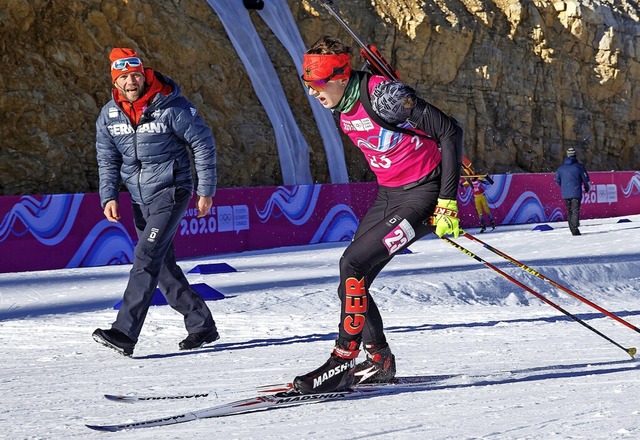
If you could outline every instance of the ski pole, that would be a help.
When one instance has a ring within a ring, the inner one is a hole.
[[[637,349],[634,347],[626,348],[602,333],[585,322],[578,317],[572,314],[545,297],[507,274],[492,264],[483,259],[447,237],[443,236],[441,238],[459,250],[493,270],[508,280],[532,294],[536,297],[572,319],[600,336],[619,348],[623,350],[634,359]]]
[[[540,273],[490,245],[484,242],[478,238],[468,233],[463,234],[469,239],[477,242],[492,252],[500,256],[515,265],[518,266],[530,274],[535,276],[547,282],[557,288],[576,298],[604,314],[614,319],[620,323],[640,333],[640,329],[627,321],[601,307],[564,286]]]

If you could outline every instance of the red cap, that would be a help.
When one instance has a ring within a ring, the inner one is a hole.
[[[144,68],[137,52],[128,48],[114,48],[111,52],[109,58],[111,62],[111,74],[112,82],[115,82],[118,77],[124,74],[127,74],[131,72],[141,72],[144,76]]]

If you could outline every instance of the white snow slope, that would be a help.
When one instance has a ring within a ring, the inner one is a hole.
[[[222,339],[197,351],[179,352],[177,345],[186,335],[180,315],[166,306],[151,307],[133,358],[125,358],[93,341],[91,334],[96,327],[108,328],[117,315],[113,307],[120,299],[128,277],[129,266],[0,274],[0,438],[13,439],[196,439],[619,439],[640,439],[639,365],[624,349],[640,345],[640,335],[633,328],[640,325],[640,215],[624,219],[583,220],[582,236],[572,237],[565,223],[554,223],[551,231],[534,231],[534,225],[508,226],[475,236],[625,320],[630,326],[604,315],[573,296],[532,275],[463,236],[455,241],[541,294],[603,335],[597,334],[433,235],[411,246],[411,254],[399,254],[377,278],[371,290],[385,320],[387,337],[397,358],[398,376],[457,375],[426,390],[401,392],[355,400],[327,402],[196,421],[170,426],[111,433],[91,431],[85,425],[134,421],[172,415],[253,396],[258,385],[286,382],[326,361],[336,336],[339,307],[337,297],[338,261],[346,243],[285,248],[180,261],[185,273],[196,265],[225,262],[237,269],[235,273],[187,276],[192,283],[205,283],[225,294],[225,300],[209,301]],[[211,392],[215,396],[187,401],[156,401],[125,404],[105,400],[104,393],[158,395]]]

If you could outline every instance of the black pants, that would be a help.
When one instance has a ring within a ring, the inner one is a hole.
[[[379,273],[400,250],[435,230],[429,221],[437,203],[440,185],[440,174],[436,173],[434,177],[418,186],[410,189],[379,187],[376,199],[360,223],[352,241],[343,254],[340,261],[340,283],[338,291],[341,302],[341,312],[337,345],[352,349],[362,343],[382,347],[387,345],[383,329],[383,322],[379,311],[369,292],[369,287]]]
[[[204,301],[190,286],[184,274],[176,262],[173,243],[174,236],[188,206],[190,195],[188,190],[171,188],[164,191],[156,197],[150,205],[133,205],[134,222],[139,240],[135,247],[133,265],[120,309],[112,328],[119,330],[130,337],[133,341],[137,341],[153,297],[156,287],[160,288],[169,305],[184,316],[185,327],[189,333],[208,331],[216,327],[209,309]]]
[[[564,199],[567,211],[567,216],[569,227],[573,235],[579,234],[579,229],[578,231],[580,216],[580,212],[581,198],[571,198],[569,199]]]

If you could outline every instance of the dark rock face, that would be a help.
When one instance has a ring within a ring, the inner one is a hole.
[[[362,39],[377,46],[421,96],[455,116],[465,127],[465,152],[479,169],[493,173],[554,171],[564,157],[566,149],[573,146],[589,171],[640,169],[639,129],[640,119],[640,52],[636,37],[640,32],[638,4],[628,1],[546,1],[495,0],[491,2],[436,0],[344,0],[333,2]],[[0,115],[0,195],[95,192],[98,184],[94,147],[96,116],[110,96],[109,51],[114,46],[137,48],[146,65],[173,77],[214,130],[218,148],[220,187],[275,185],[282,183],[275,139],[269,120],[218,17],[204,0],[135,0],[52,2],[37,0],[0,0]],[[309,145],[312,175],[317,183],[330,183],[324,149],[291,57],[255,11],[251,11],[252,20],[272,59],[296,119]],[[334,34],[355,45],[346,32],[314,1],[287,0],[306,44],[323,34]],[[361,181],[373,178],[359,152],[343,137],[351,181]]]

